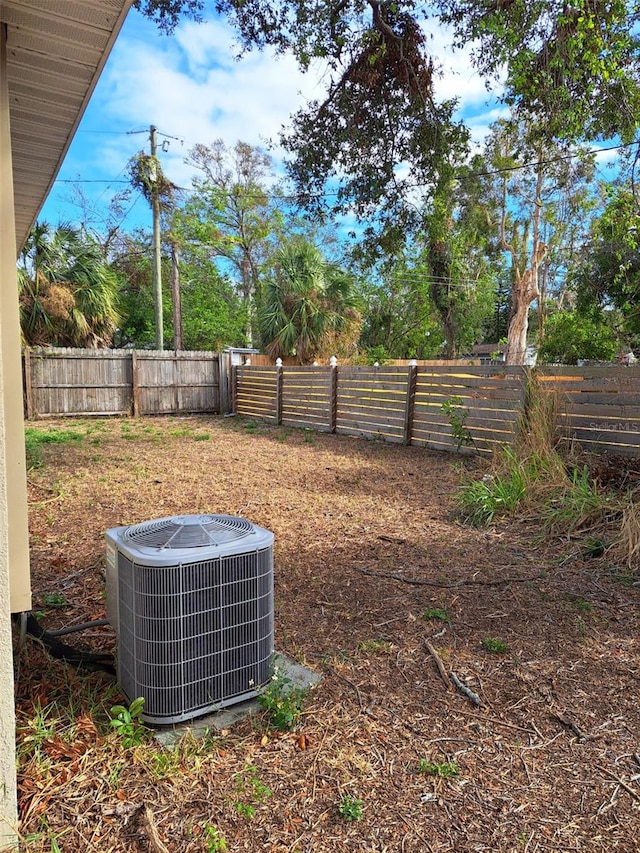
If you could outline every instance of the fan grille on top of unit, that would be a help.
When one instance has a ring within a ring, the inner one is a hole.
[[[250,534],[253,530],[252,523],[242,518],[223,515],[180,515],[141,523],[130,527],[123,533],[123,539],[131,543],[148,547],[175,549],[204,547],[232,542]]]

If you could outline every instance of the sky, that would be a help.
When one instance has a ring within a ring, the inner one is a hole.
[[[237,61],[239,50],[232,33],[223,21],[212,17],[201,23],[185,22],[170,36],[161,35],[156,26],[133,9],[129,14],[92,97],[52,191],[40,215],[40,220],[78,224],[84,217],[76,199],[79,188],[95,208],[93,226],[98,229],[112,194],[127,187],[126,169],[129,159],[141,150],[149,151],[149,129],[152,124],[158,129],[159,154],[165,175],[177,185],[188,188],[194,170],[184,162],[189,151],[196,143],[210,144],[219,137],[230,147],[240,140],[266,149],[271,141],[277,143],[278,133],[291,114],[311,99],[323,98],[323,68],[315,66],[306,76],[300,73],[292,56],[276,57],[273,51],[254,52]],[[480,142],[490,124],[502,113],[498,104],[490,101],[483,80],[473,71],[466,52],[452,52],[446,33],[437,29],[429,39],[435,56],[445,59],[436,90],[438,99],[457,97],[460,101],[459,115],[466,120],[476,141]],[[151,226],[151,216],[142,198],[132,199],[122,222],[124,230]],[[277,147],[271,152],[277,165],[282,154]]]

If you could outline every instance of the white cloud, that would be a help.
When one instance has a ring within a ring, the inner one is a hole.
[[[131,12],[120,35],[70,151],[61,177],[90,179],[113,178],[121,174],[129,158],[141,149],[149,150],[148,129],[151,124],[170,137],[168,151],[161,153],[164,170],[171,180],[186,187],[194,171],[183,163],[189,149],[196,143],[208,144],[220,137],[229,147],[239,140],[265,147],[270,139],[276,144],[280,130],[294,112],[310,99],[321,99],[325,93],[322,66],[303,76],[292,56],[276,56],[273,50],[249,53],[237,62],[238,47],[231,30],[222,20],[182,24],[171,38],[160,35],[154,24]],[[483,82],[471,67],[468,50],[452,51],[448,32],[436,26],[429,36],[429,48],[442,65],[442,75],[435,80],[437,99],[458,97],[460,116],[479,115],[472,132],[475,140],[487,129],[487,95]],[[112,132],[91,135],[88,130]],[[132,130],[142,131],[134,136],[127,133]],[[102,186],[97,192],[109,195]]]

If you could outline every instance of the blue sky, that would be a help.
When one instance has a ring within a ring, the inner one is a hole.
[[[183,162],[189,150],[196,143],[208,144],[220,137],[229,147],[239,140],[266,147],[269,140],[277,140],[279,130],[293,112],[308,99],[323,97],[323,69],[319,66],[303,77],[291,57],[276,57],[272,52],[252,53],[237,61],[238,47],[225,23],[213,17],[200,24],[186,22],[170,37],[161,35],[155,26],[132,9],[126,21],[85,114],[57,180],[40,217],[54,224],[80,221],[80,208],[68,200],[73,196],[75,182],[100,210],[105,209],[112,194],[125,187],[127,160],[142,149],[149,150],[149,125],[156,125],[165,148],[160,154],[165,174],[179,186],[189,186],[193,170]],[[469,122],[474,138],[480,142],[489,124],[501,114],[501,107],[489,101],[483,81],[475,74],[464,52],[452,52],[445,32],[436,31],[430,40],[434,53],[443,63],[443,74],[437,85],[438,98],[459,97],[461,114]],[[150,216],[141,198],[131,209],[123,224],[125,228],[150,225]],[[277,163],[280,153],[276,148],[273,155]]]

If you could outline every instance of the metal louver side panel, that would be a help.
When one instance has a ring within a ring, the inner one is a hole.
[[[118,668],[120,685],[130,700],[142,695],[145,700],[144,720],[154,723],[169,723],[181,721],[251,697],[268,681],[270,662],[274,647],[273,600],[273,545],[252,551],[172,566],[151,566],[138,564],[120,552],[118,556],[119,639]]]

